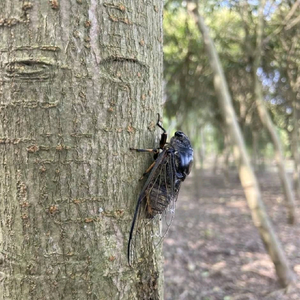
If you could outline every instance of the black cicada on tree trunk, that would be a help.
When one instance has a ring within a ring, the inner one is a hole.
[[[148,252],[144,248],[146,244],[144,240],[146,232],[145,224],[149,223],[149,219],[153,219],[157,215],[162,215],[166,225],[165,234],[155,233],[151,237],[158,236],[158,244],[162,241],[172,221],[175,210],[175,205],[182,182],[190,172],[193,160],[193,150],[189,139],[182,131],[176,131],[168,144],[166,130],[160,124],[160,117],[158,114],[158,120],[156,125],[163,130],[160,141],[159,147],[155,149],[138,149],[130,148],[130,150],[141,152],[153,152],[155,160],[144,174],[148,176],[146,182],[143,187],[138,199],[130,231],[128,245],[128,261],[130,265],[137,259],[142,259],[143,253]]]

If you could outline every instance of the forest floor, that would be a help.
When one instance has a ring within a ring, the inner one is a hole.
[[[201,172],[195,172],[184,182],[178,198],[175,218],[165,239],[164,246],[165,265],[164,269],[165,279],[165,300],[247,300],[274,299],[285,300],[300,299],[300,220],[293,226],[287,224],[287,218],[283,195],[281,190],[278,176],[276,172],[266,172],[257,174],[265,203],[275,229],[281,241],[292,268],[296,275],[296,286],[284,291],[278,282],[274,267],[264,248],[258,233],[253,224],[249,210],[237,174],[230,174],[227,184],[223,174],[213,175],[211,170],[205,170]],[[300,218],[300,199],[296,199],[298,217]]]

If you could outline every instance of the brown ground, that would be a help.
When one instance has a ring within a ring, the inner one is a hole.
[[[296,274],[297,285],[285,294],[278,282],[274,268],[264,248],[257,231],[253,224],[240,183],[236,174],[230,175],[230,183],[225,183],[223,174],[213,175],[211,171],[207,170],[189,177],[183,185],[177,203],[176,215],[164,242],[165,268],[165,300],[227,300],[278,299],[283,300],[300,299],[300,199],[297,199],[298,215],[298,224],[294,226],[287,225],[285,208],[277,174],[273,172],[265,172],[258,176],[267,209],[293,269]]]

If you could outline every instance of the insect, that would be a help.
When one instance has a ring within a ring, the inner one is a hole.
[[[193,161],[193,150],[189,138],[181,131],[176,131],[168,144],[167,139],[167,133],[160,123],[160,116],[158,113],[158,120],[156,124],[163,132],[161,136],[158,148],[152,149],[142,149],[130,148],[130,150],[138,152],[149,152],[154,153],[154,161],[142,176],[148,175],[147,179],[138,198],[129,235],[128,246],[128,263],[131,265],[136,255],[136,241],[138,238],[141,246],[143,243],[142,237],[140,237],[143,227],[139,223],[142,218],[147,219],[152,219],[157,215],[165,214],[166,224],[168,229],[172,221],[176,203],[181,184],[185,180],[186,176],[190,173]],[[168,221],[168,215],[171,211],[171,216]]]

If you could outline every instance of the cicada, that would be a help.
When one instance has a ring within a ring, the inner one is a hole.
[[[161,235],[160,242],[165,235],[172,221],[176,203],[181,184],[190,172],[193,161],[193,150],[189,138],[181,131],[176,131],[170,142],[167,142],[167,133],[160,123],[160,116],[158,113],[158,120],[156,124],[163,132],[161,136],[158,148],[152,149],[142,149],[130,148],[130,150],[138,152],[150,152],[154,154],[154,161],[146,171],[143,176],[148,176],[138,198],[135,210],[129,235],[128,246],[128,263],[131,265],[136,256],[135,252],[145,244],[141,233],[146,231],[142,224],[141,219],[148,220],[153,218],[158,215],[164,215],[167,227],[165,234]]]

